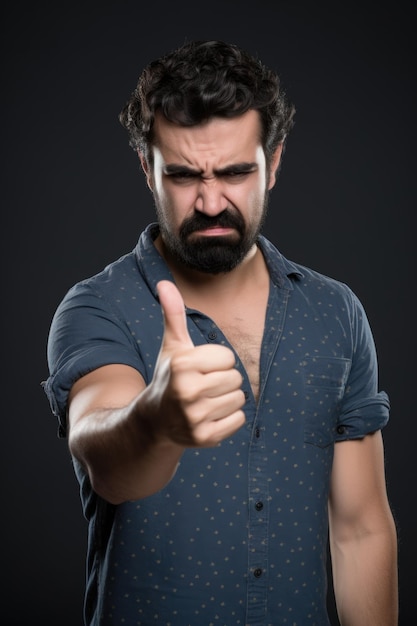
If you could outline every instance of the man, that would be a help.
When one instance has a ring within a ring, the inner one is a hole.
[[[362,305],[347,286],[285,259],[261,233],[269,195],[275,181],[295,112],[281,89],[277,76],[238,47],[221,42],[191,42],[147,66],[120,118],[139,157],[156,205],[157,223],[146,228],[133,251],[69,290],[53,318],[48,349],[50,376],[44,386],[63,435],[68,437],[89,530],[85,624],[120,624],[301,626],[330,624],[326,609],[326,558],[329,532],[336,602],[342,626],[395,626],[397,619],[396,534],[386,492],[381,430],[388,421],[389,397],[377,388],[377,366],[373,339]]]

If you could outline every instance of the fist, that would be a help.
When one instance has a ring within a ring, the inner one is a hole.
[[[228,347],[217,345],[194,346],[187,329],[185,307],[181,294],[173,283],[168,281],[160,281],[157,286],[164,319],[164,333],[153,379],[148,388],[148,403],[153,425],[156,429],[156,435],[162,438],[166,438],[184,447],[207,447],[216,445],[225,438],[230,436],[244,424],[245,418],[242,408],[245,400],[241,387],[243,378],[235,366],[235,355]]]

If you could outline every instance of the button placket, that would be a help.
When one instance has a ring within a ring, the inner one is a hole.
[[[258,427],[253,430],[252,440],[249,453],[249,493],[250,501],[249,514],[248,545],[249,563],[247,623],[262,623],[265,618],[266,612],[268,584],[268,572],[267,567],[268,559],[268,485],[266,468],[267,464],[266,449],[263,431]]]

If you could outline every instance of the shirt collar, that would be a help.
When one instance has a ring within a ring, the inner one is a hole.
[[[302,278],[304,275],[299,265],[292,262],[285,258],[274,245],[265,236],[259,235],[258,244],[264,256],[271,278],[275,285],[281,288],[286,287],[293,290],[293,280]]]

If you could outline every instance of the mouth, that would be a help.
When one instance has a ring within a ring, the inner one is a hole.
[[[225,236],[230,235],[235,233],[235,229],[230,227],[212,226],[213,227],[204,228],[194,231],[192,235],[203,236]]]

